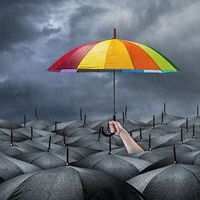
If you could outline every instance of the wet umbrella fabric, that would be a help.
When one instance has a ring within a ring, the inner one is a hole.
[[[35,173],[29,173],[27,174],[19,175],[15,177],[3,182],[3,183],[0,184],[0,199],[3,200],[7,200],[8,198],[16,188],[19,185],[25,180],[29,177]]]
[[[40,120],[36,119],[36,120],[31,121],[26,124],[26,126],[30,128],[31,126],[35,129],[44,130],[46,129],[53,124],[53,122]]]
[[[27,199],[31,200],[35,199],[40,200],[52,200],[56,199],[61,200],[69,199],[67,200],[82,199],[88,200],[95,199],[93,200],[102,199],[106,200],[111,199],[125,200],[123,199],[140,200],[145,199],[139,192],[127,184],[119,181],[119,180],[102,172],[94,170],[72,167],[68,166],[70,167],[66,167],[42,171],[29,177],[16,188],[15,190],[10,196],[7,200],[18,200]]]
[[[127,181],[130,184],[135,187],[147,197],[148,197],[148,200],[170,200],[179,199],[183,200],[200,199],[200,167],[198,166],[179,164],[174,164],[161,168],[142,174]]]
[[[21,126],[21,125],[15,122],[11,122],[6,120],[0,119],[0,128],[11,129],[20,128]]]
[[[87,148],[79,147],[68,146],[69,150],[69,161],[71,162],[75,160],[77,161],[86,157],[92,154],[96,153],[100,152],[99,151],[92,149]],[[62,147],[55,149],[57,150],[52,150],[52,152],[57,153],[55,154],[62,155],[64,158],[66,155],[66,147],[62,146]]]
[[[134,158],[126,157],[113,154],[109,154],[106,152],[100,152],[102,153],[97,153],[87,157],[77,162],[73,163],[73,165],[81,167],[85,167],[87,168],[100,170],[105,172],[111,175],[113,175],[121,180],[127,180],[131,177],[138,175],[141,171],[151,164],[150,162]]]
[[[33,165],[16,159],[8,156],[4,154],[0,153],[0,183],[4,181],[14,177],[21,174],[34,172],[39,170],[39,168]]]

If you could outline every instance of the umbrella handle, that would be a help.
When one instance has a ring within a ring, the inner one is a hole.
[[[105,133],[104,128],[105,127],[101,127],[101,132],[105,137],[109,137],[114,135],[116,133],[111,133],[109,130],[109,128]]]

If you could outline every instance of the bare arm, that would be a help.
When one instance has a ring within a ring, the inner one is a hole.
[[[127,131],[123,128],[119,122],[113,121],[109,121],[109,127],[111,132],[115,132],[115,134],[120,136],[129,154],[130,153],[137,153],[145,151],[134,141],[134,140]]]

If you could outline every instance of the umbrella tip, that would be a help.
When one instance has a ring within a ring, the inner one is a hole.
[[[174,160],[174,164],[178,163],[177,162],[176,155],[176,148],[174,144],[173,148]]]
[[[116,28],[113,28],[112,37],[112,39],[116,39]]]

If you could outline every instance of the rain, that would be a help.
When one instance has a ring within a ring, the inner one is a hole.
[[[31,199],[57,199],[61,200],[68,199],[96,199],[167,200],[179,199],[183,200],[200,199],[200,150],[200,124],[199,105],[200,94],[199,89],[200,81],[199,60],[200,42],[199,38],[200,4],[199,0],[165,0],[150,0],[100,1],[62,0],[58,1],[50,0],[16,0],[10,1],[0,0],[0,136],[0,200]],[[172,61],[181,71],[176,73],[115,73],[115,99],[113,95],[113,74],[108,72],[74,73],[55,73],[48,71],[49,67],[70,50],[81,45],[96,41],[107,40],[119,38],[148,45],[160,52]],[[145,151],[139,152],[130,152],[125,141],[118,135],[110,132],[108,123],[115,115],[117,120],[127,132],[129,137]],[[112,31],[115,27],[117,31],[117,38],[112,38]],[[113,98],[115,101],[113,114]]]

